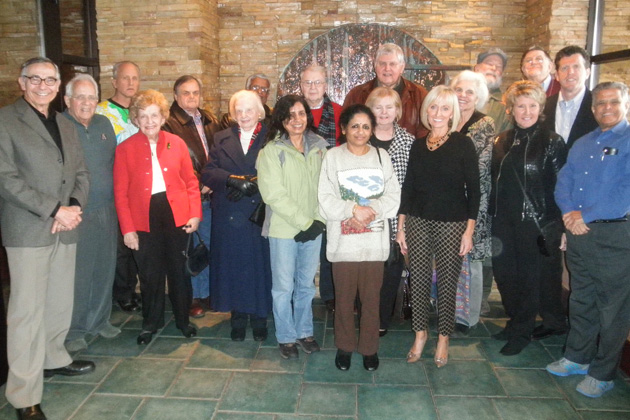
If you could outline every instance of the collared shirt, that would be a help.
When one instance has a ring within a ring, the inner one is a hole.
[[[56,116],[57,112],[54,110],[49,110],[48,116],[46,116],[38,110],[31,104],[27,101],[25,102],[31,107],[38,117],[48,132],[59,149],[61,153],[62,159],[64,159],[64,155],[60,131],[56,120]]]
[[[567,142],[573,125],[582,102],[586,91],[585,86],[575,97],[568,101],[563,99],[562,91],[560,91],[558,99],[558,104],[556,108],[555,131]]]
[[[195,108],[195,113],[191,113],[186,110],[184,110],[188,115],[192,117],[196,128],[202,143],[207,158],[209,150],[203,124],[202,116],[199,110]]]
[[[546,79],[543,81],[542,85],[543,91],[547,91],[552,80],[552,76],[550,75],[548,75]]]
[[[570,150],[567,162],[558,175],[555,191],[555,199],[563,214],[573,211],[581,211],[583,219],[587,223],[601,219],[613,219],[622,217],[630,211],[630,125],[627,120],[623,120],[613,128],[604,132],[599,128],[587,134],[579,139]]]

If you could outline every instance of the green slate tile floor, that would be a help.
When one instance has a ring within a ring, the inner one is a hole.
[[[298,360],[280,359],[270,317],[270,336],[263,344],[253,341],[250,330],[244,342],[231,342],[229,314],[209,313],[193,322],[199,327],[199,335],[193,339],[185,339],[170,321],[149,346],[138,346],[135,341],[141,325],[139,316],[126,314],[114,306],[112,321],[124,331],[115,339],[91,338],[89,348],[73,356],[95,361],[97,369],[93,374],[77,377],[55,377],[45,380],[43,407],[50,420],[400,420],[413,419],[464,420],[468,419],[491,420],[579,420],[630,419],[630,379],[620,372],[615,389],[599,399],[584,398],[574,390],[580,377],[557,378],[544,371],[545,365],[562,354],[563,336],[530,344],[519,356],[506,357],[498,353],[503,343],[490,339],[506,322],[498,297],[493,292],[491,314],[465,338],[451,338],[450,363],[438,370],[432,361],[436,343],[434,330],[420,362],[412,365],[407,364],[405,358],[413,339],[409,321],[395,320],[388,334],[380,340],[381,366],[375,373],[363,370],[361,355],[353,354],[351,371],[341,372],[334,367],[335,348],[332,316],[318,299],[314,303],[315,334],[322,347],[322,352],[306,355],[301,352]],[[0,420],[15,420],[15,412],[5,399],[3,386],[0,390]],[[430,324],[435,329],[435,319]]]

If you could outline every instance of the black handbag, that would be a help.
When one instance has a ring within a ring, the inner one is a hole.
[[[186,249],[183,253],[186,258],[185,265],[186,272],[191,276],[196,276],[204,270],[209,264],[209,252],[205,243],[202,239],[197,230],[189,235],[188,241]],[[199,242],[196,246],[194,246],[193,235],[197,235]]]
[[[266,213],[265,209],[266,207],[265,203],[261,200],[258,204],[257,206],[249,217],[249,221],[261,227],[263,227],[263,226],[265,219]]]

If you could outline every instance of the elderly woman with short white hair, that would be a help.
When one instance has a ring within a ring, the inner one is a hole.
[[[473,249],[466,257],[470,264],[469,304],[468,319],[464,320],[459,318],[456,327],[460,332],[467,334],[470,327],[476,326],[479,320],[484,293],[484,278],[483,271],[484,261],[490,264],[491,247],[490,219],[488,213],[489,196],[491,188],[491,181],[490,166],[495,128],[494,120],[480,111],[486,104],[489,94],[485,79],[480,73],[464,70],[451,80],[450,87],[456,92],[461,118],[456,130],[470,138],[474,144],[478,161],[481,193],[479,210],[473,235]],[[488,293],[491,286],[492,279],[490,275],[490,283],[487,287]]]

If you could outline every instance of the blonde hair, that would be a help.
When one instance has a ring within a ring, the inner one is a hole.
[[[428,116],[427,111],[430,106],[439,99],[444,100],[452,109],[452,120],[450,124],[448,132],[449,134],[456,130],[457,127],[461,118],[457,96],[453,89],[445,85],[438,85],[433,88],[424,99],[421,109],[421,121],[426,128],[431,129],[431,127],[428,121]]]
[[[133,97],[129,109],[129,114],[132,121],[136,120],[138,115],[138,111],[145,109],[152,105],[157,105],[163,118],[168,120],[169,114],[169,104],[164,95],[158,91],[150,89],[137,92]]]
[[[365,105],[367,106],[374,112],[373,108],[378,100],[386,98],[392,98],[396,107],[396,121],[400,120],[402,116],[402,103],[399,94],[393,89],[386,87],[377,87],[371,92],[366,100]]]
[[[527,80],[522,80],[512,83],[503,96],[503,102],[505,103],[507,112],[512,115],[513,108],[517,98],[523,96],[531,98],[539,104],[539,116],[542,115],[546,100],[546,93],[538,83]]]

